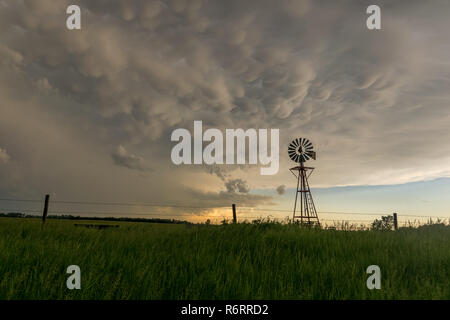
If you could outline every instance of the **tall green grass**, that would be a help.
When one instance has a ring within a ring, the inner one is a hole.
[[[450,227],[440,226],[418,229],[408,228],[393,232],[357,231],[342,231],[303,229],[295,225],[265,224],[244,224],[217,226],[196,225],[192,226],[137,223],[120,223],[120,228],[101,230],[74,227],[73,222],[50,220],[42,231],[38,220],[1,218],[0,223],[0,299],[450,299]],[[373,264],[380,266],[382,275],[381,290],[369,290],[366,286],[366,268]],[[70,265],[78,265],[81,269],[81,290],[68,290],[66,268]]]

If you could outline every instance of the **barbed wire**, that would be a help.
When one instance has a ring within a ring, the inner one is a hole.
[[[128,212],[107,211],[77,210],[77,211],[58,209],[49,210],[49,214],[56,214],[70,215],[74,214],[91,215],[112,215],[135,216],[164,216],[165,219],[170,219],[170,217],[211,218],[226,219],[226,215],[222,214],[216,215],[206,215],[190,213],[183,214],[171,213],[166,214],[162,213],[148,212]],[[153,203],[125,202],[70,201],[64,200],[53,200],[51,204],[89,205],[143,207],[177,208],[188,209],[200,209],[204,210],[222,208],[228,208],[231,206],[216,206],[196,206],[177,204]],[[239,219],[286,219],[260,214],[262,212],[285,213],[292,213],[292,210],[282,209],[259,208],[244,206],[237,206]],[[318,214],[353,215],[364,216],[381,216],[391,214],[384,212],[353,212],[331,211],[318,211]],[[422,215],[403,213],[399,215],[399,220],[404,220],[404,218],[426,218],[431,219],[435,218],[440,219],[450,219],[450,217],[432,215]],[[0,201],[11,202],[42,203],[42,200],[34,199],[26,199],[0,198]],[[20,209],[14,208],[4,209],[0,209],[0,211],[6,211],[13,212],[22,211],[36,213],[42,212],[42,205],[39,210],[35,209]],[[344,219],[319,219],[323,221],[351,221],[370,222],[370,220]]]

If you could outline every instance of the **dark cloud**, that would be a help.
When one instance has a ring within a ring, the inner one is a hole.
[[[208,168],[210,173],[216,175],[220,180],[225,181],[229,175],[229,174],[226,173],[224,169],[223,169],[217,165],[215,166],[211,166]]]
[[[223,191],[219,192],[202,192],[191,190],[185,192],[190,194],[194,199],[212,207],[230,207],[234,203],[239,205],[237,206],[248,207],[256,207],[260,205],[273,205],[274,203],[272,197],[247,193],[233,192],[228,192]]]
[[[5,149],[0,148],[0,164],[4,164],[9,162],[10,158],[10,157],[6,151]]]
[[[218,166],[213,166],[208,169],[210,173],[215,175],[223,182],[226,189],[228,193],[238,193],[247,194],[251,191],[246,181],[242,179],[234,179],[230,178],[231,174],[224,169]],[[232,171],[232,169],[228,170]]]
[[[235,193],[237,192],[242,193],[248,193],[250,190],[247,184],[244,180],[240,179],[235,179],[227,181],[226,181],[225,185],[228,193]]]
[[[146,171],[151,170],[145,166],[144,160],[142,157],[132,154],[131,154],[121,145],[119,145],[115,151],[111,153],[111,156],[113,160],[116,165],[125,167],[129,169],[135,170]]]
[[[285,185],[281,185],[277,187],[276,190],[278,194],[279,195],[281,195],[285,194],[286,188],[286,186]]]
[[[247,186],[265,186],[272,190],[289,180],[289,159],[283,152],[293,137],[306,136],[312,140],[318,153],[318,160],[312,163],[317,169],[312,178],[313,185],[384,184],[400,183],[450,175],[449,115],[448,111],[450,78],[448,48],[450,3],[438,0],[432,5],[422,1],[381,1],[383,31],[370,31],[365,27],[366,9],[370,1],[217,0],[167,1],[78,1],[82,11],[82,31],[69,31],[65,29],[66,8],[71,2],[67,0],[26,0],[22,1],[0,1],[0,98],[2,105],[0,120],[0,145],[14,157],[14,166],[2,173],[1,186],[28,192],[55,190],[64,195],[116,197],[135,196],[145,200],[189,201],[187,185],[193,190],[199,190],[209,183],[210,195],[202,200],[207,204],[235,201],[257,204],[268,200],[254,196]],[[276,176],[263,178],[250,167],[235,169],[211,169],[218,179],[193,166],[173,168],[170,159],[170,132],[177,128],[192,128],[193,120],[202,120],[205,127],[224,128],[280,128],[280,173]],[[116,166],[123,166],[139,172],[147,170],[143,159],[152,164],[152,181],[140,179]],[[86,187],[83,181],[91,181],[98,194]],[[117,149],[110,153],[119,144],[140,155]],[[133,189],[126,193],[121,186]]]

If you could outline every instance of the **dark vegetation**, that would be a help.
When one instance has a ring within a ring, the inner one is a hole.
[[[215,225],[118,222],[120,228],[95,229],[75,227],[70,220],[48,220],[43,228],[39,219],[15,218],[2,218],[0,224],[0,299],[450,299],[450,226],[443,223],[401,228],[397,231],[357,230],[352,231],[301,227],[295,224],[284,224],[261,220],[248,223]],[[367,267],[374,264],[381,268],[381,290],[370,290],[366,288]],[[69,290],[66,286],[67,275],[66,270],[69,265],[78,265],[81,269],[81,290]]]

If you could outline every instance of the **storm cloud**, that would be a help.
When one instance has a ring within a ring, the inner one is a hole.
[[[64,197],[116,199],[190,202],[193,194],[205,205],[212,206],[234,200],[253,205],[271,202],[270,197],[252,194],[251,189],[263,185],[272,190],[292,179],[288,170],[291,164],[284,151],[293,137],[306,136],[314,143],[318,158],[313,182],[315,186],[394,184],[450,176],[449,114],[450,59],[448,55],[450,3],[436,0],[432,5],[421,1],[379,1],[382,9],[382,31],[370,31],[365,27],[366,9],[370,1],[217,0],[165,1],[77,1],[82,11],[82,29],[69,31],[65,28],[66,10],[71,1],[33,0],[9,1],[1,0],[0,5],[0,144],[2,152],[14,154],[15,166],[1,172],[0,184],[15,193],[41,194],[51,190]],[[275,177],[260,177],[254,167],[233,166],[213,175],[196,166],[173,166],[170,160],[170,133],[177,128],[192,128],[193,120],[202,120],[205,128],[280,128],[280,172]],[[147,161],[153,169],[144,177],[141,171],[148,171]]]
[[[276,190],[278,194],[279,195],[281,195],[285,194],[286,188],[286,186],[285,185],[281,185],[277,187]]]
[[[233,193],[237,192],[242,193],[248,193],[250,190],[245,181],[241,179],[234,179],[226,182],[225,185],[227,189],[227,191]]]
[[[115,151],[111,153],[111,156],[113,160],[116,165],[125,167],[134,170],[139,170],[144,171],[149,170],[149,169],[145,167],[144,159],[142,157],[131,154],[121,145],[119,145]]]
[[[9,161],[10,157],[6,151],[7,150],[5,150],[1,148],[0,149],[0,164],[4,164],[8,162]]]

